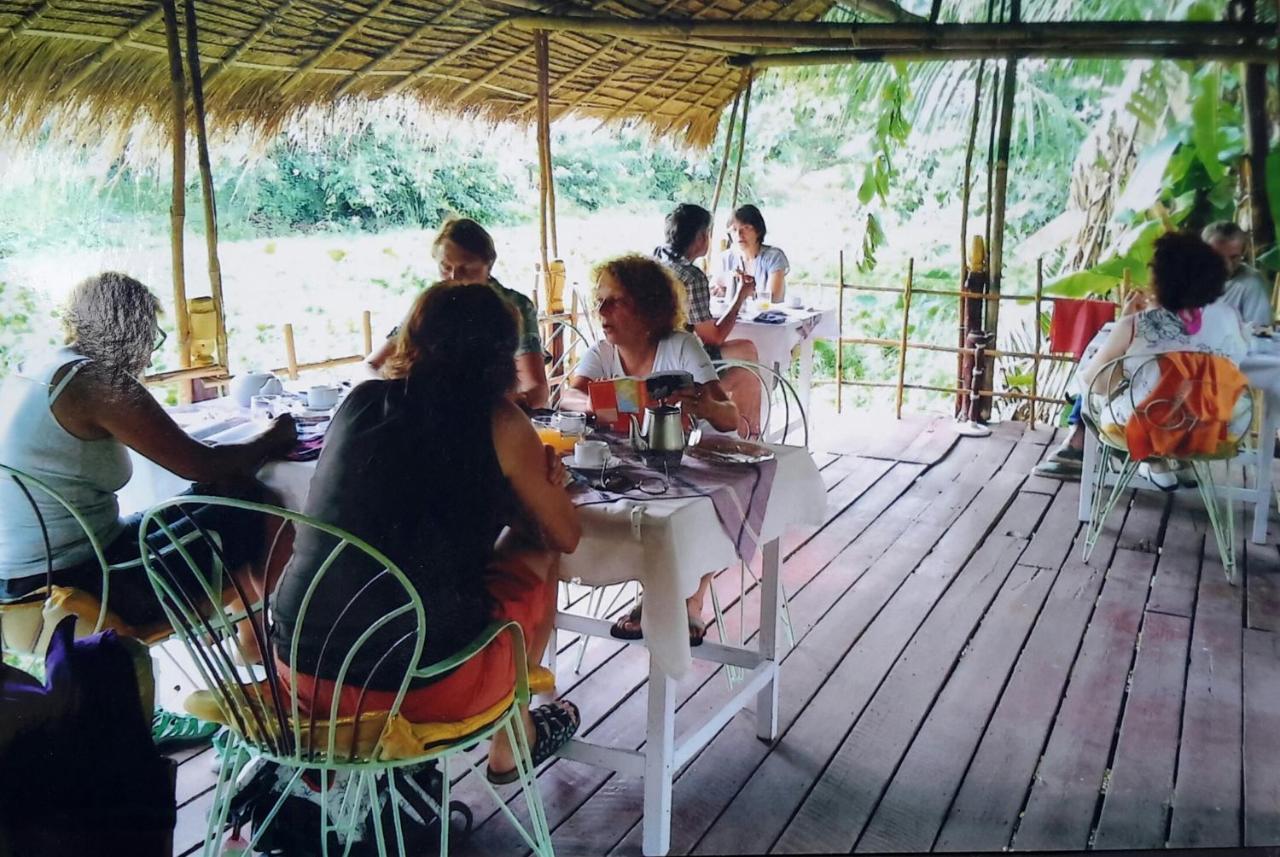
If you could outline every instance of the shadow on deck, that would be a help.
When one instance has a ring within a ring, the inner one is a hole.
[[[1081,561],[1076,486],[1027,476],[1052,440],[1052,432],[1004,424],[988,439],[957,439],[945,421],[915,418],[833,441],[818,459],[828,492],[827,523],[784,540],[783,584],[790,594],[796,644],[783,663],[779,741],[771,747],[757,740],[751,714],[742,712],[681,772],[675,787],[671,853],[840,853],[874,851],[1280,846],[1280,556],[1274,544],[1241,546],[1243,584],[1228,586],[1195,491],[1170,496],[1139,493],[1113,515],[1089,564]],[[559,855],[639,854],[642,781],[567,761],[546,765],[539,780]],[[646,657],[640,648],[593,640],[577,676],[574,640],[562,634],[559,687],[582,708],[585,733],[596,740],[638,746],[644,736]],[[206,750],[185,756],[179,771],[178,854],[199,844],[213,780]],[[477,830],[454,854],[523,854],[515,834],[465,775],[454,791],[477,812]],[[677,728],[697,722],[730,691],[719,667],[699,660],[679,689]],[[738,611],[739,576],[734,569],[716,578],[730,636],[755,634],[759,592],[752,588]]]

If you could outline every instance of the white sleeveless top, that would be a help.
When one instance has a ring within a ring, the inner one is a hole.
[[[132,466],[126,447],[114,438],[86,441],[71,435],[54,417],[51,407],[70,381],[90,360],[70,348],[62,348],[27,362],[0,382],[0,462],[44,481],[77,509],[104,547],[122,531],[116,494],[131,478]],[[44,536],[30,502],[12,478],[0,473],[0,580],[45,574],[46,569]],[[93,558],[92,548],[79,524],[63,506],[33,486],[31,493],[47,528],[54,570],[64,569]],[[55,386],[51,383],[54,376],[65,366],[71,366]]]

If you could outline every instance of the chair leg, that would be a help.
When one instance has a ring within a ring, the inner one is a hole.
[[[1082,558],[1088,561],[1095,547],[1107,518],[1118,503],[1135,475],[1138,464],[1126,453],[1119,453],[1106,446],[1101,446],[1090,519],[1087,523]],[[1103,498],[1106,489],[1105,482],[1111,458],[1119,455],[1121,459],[1120,472],[1104,503]]]
[[[524,826],[508,804],[487,779],[478,764],[472,769],[478,781],[494,800],[501,814],[505,816],[536,857],[554,857],[549,828],[541,798],[536,785],[536,774],[532,761],[523,721],[517,711],[510,715],[502,727],[513,749],[519,786],[525,797],[529,818],[529,830]]]
[[[1212,527],[1216,543],[1228,582],[1233,586],[1238,585],[1238,572],[1235,547],[1234,504],[1230,497],[1219,497],[1212,471],[1212,461],[1192,461],[1192,467],[1197,479],[1198,488]]]
[[[219,771],[218,779],[215,788],[213,804],[209,812],[203,857],[216,857],[222,853],[225,836],[225,826],[231,803],[235,795],[235,786],[239,775],[248,759],[248,753],[235,741],[228,747],[227,756]]]

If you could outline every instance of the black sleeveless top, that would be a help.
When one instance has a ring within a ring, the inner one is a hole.
[[[492,609],[482,579],[514,500],[493,449],[490,403],[455,403],[431,408],[429,396],[415,395],[408,380],[363,382],[351,392],[333,419],[309,490],[305,514],[359,536],[398,565],[423,600],[427,633],[421,664],[437,662],[466,646],[488,623]],[[311,599],[303,618],[296,670],[333,680],[360,635],[388,612],[405,603],[402,586],[378,576],[382,566],[350,546],[340,553]],[[275,591],[273,637],[278,656],[289,664],[291,640],[308,588],[337,542],[333,537],[301,527],[292,557]],[[344,683],[395,690],[409,664],[416,622],[411,613],[386,624],[361,646],[344,679]]]

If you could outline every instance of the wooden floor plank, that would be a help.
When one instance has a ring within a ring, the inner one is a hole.
[[[813,853],[847,853],[852,849],[865,825],[970,636],[1008,576],[1026,542],[1005,536],[988,537],[979,551],[940,598],[828,764],[770,852],[794,854]]]
[[[1057,571],[1019,565],[1006,583],[921,728],[856,846],[858,851],[929,851],[1021,648],[1055,580]]]
[[[1242,775],[1242,671],[1243,599],[1241,588],[1228,585],[1212,538],[1206,540],[1192,635],[1191,653],[1169,839],[1170,847],[1237,847],[1241,845]]]
[[[1172,799],[1191,625],[1189,618],[1170,614],[1148,612],[1144,618],[1139,648],[1101,814],[1094,834],[1093,847],[1100,849],[1159,849],[1165,846],[1169,807]]]
[[[907,644],[939,594],[944,591],[1013,495],[1018,479],[996,474],[935,549],[885,605],[818,694],[811,701],[779,745],[698,844],[693,853],[739,853],[750,850],[779,835],[831,755]]]
[[[932,465],[946,456],[958,441],[959,436],[954,430],[952,421],[947,419],[938,419],[927,425],[895,458],[899,461]]]
[[[1249,846],[1273,846],[1280,842],[1280,635],[1251,629],[1244,632],[1244,714],[1243,753],[1244,775],[1244,845]]]
[[[1070,677],[1067,691],[1039,765],[1030,795],[1012,843],[1016,849],[1047,850],[1084,849],[1088,845],[1091,823],[1100,795],[1117,725],[1155,559],[1154,555],[1119,549],[1115,555]]]
[[[1246,542],[1247,592],[1247,627],[1272,632],[1280,632],[1280,554],[1274,544],[1260,545]]]
[[[1188,492],[1180,492],[1174,496],[1148,603],[1148,610],[1186,617],[1192,617],[1197,594],[1200,572],[1200,561],[1205,543],[1205,530],[1204,512],[1198,501],[1189,496]]]
[[[1079,559],[1079,543],[1060,549],[1067,556],[1043,610],[1033,628],[976,751],[934,845],[934,851],[998,851],[1008,846],[1077,651],[1104,578],[1104,564],[1098,560],[1109,556],[1115,538],[1104,533],[1089,565]],[[1050,516],[1071,492],[1062,490],[1050,508]]]

